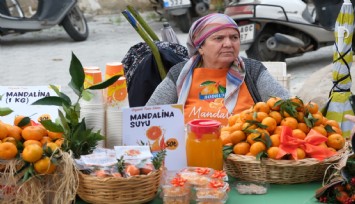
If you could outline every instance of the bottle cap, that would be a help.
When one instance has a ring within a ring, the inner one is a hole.
[[[188,123],[188,124],[190,127],[191,132],[194,132],[198,138],[201,138],[202,134],[205,134],[214,133],[220,129],[221,124],[219,121],[207,119],[196,119],[189,122]]]

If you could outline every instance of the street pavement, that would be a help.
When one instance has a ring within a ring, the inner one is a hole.
[[[63,28],[58,26],[38,32],[28,33],[21,35],[4,36],[0,37],[0,85],[5,86],[33,86],[54,84],[62,86],[62,90],[70,96],[75,96],[67,85],[70,80],[69,69],[71,54],[74,53],[79,59],[84,66],[99,66],[104,74],[106,62],[121,61],[131,46],[143,41],[139,35],[121,14],[114,15],[96,16],[88,16],[88,24],[90,32],[89,38],[83,42],[74,42],[66,33]],[[291,95],[297,95],[305,98],[307,101],[317,97],[325,99],[332,85],[331,76],[332,49],[330,45],[315,52],[304,54],[303,56],[292,58],[286,60],[288,71],[291,75],[290,89]],[[154,13],[145,12],[142,15],[149,25],[159,37],[163,24]],[[174,27],[181,44],[185,45],[187,34],[183,33],[178,29]],[[245,52],[241,52],[241,56],[246,56]]]

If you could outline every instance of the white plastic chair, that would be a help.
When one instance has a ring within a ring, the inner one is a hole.
[[[291,74],[287,74],[287,67],[285,62],[262,62],[263,64],[268,70],[271,74],[283,87],[289,91],[290,91],[290,82]]]

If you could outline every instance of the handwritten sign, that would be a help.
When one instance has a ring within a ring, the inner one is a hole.
[[[12,124],[16,115],[21,115],[30,117],[34,122],[44,119],[48,119],[55,120],[58,115],[58,106],[53,106],[31,105],[31,104],[39,99],[49,96],[57,96],[55,92],[48,86],[0,86],[0,107],[13,109],[12,113],[6,116],[0,117],[0,120],[5,123]]]
[[[163,149],[166,149],[167,153],[165,161],[165,165],[168,170],[178,170],[187,166],[186,160],[185,135],[184,127],[183,106],[181,105],[176,104],[172,105],[150,106],[145,107],[127,108],[123,108],[123,145],[135,145],[143,143],[149,145],[152,152],[157,152]]]

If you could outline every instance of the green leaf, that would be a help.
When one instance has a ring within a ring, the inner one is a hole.
[[[67,101],[68,104],[71,104],[71,100],[69,96],[68,96],[62,92],[61,91],[59,96],[64,100]]]
[[[69,71],[71,76],[71,80],[70,84],[72,85],[75,90],[79,91],[83,89],[84,79],[85,81],[85,75],[83,67],[81,63],[74,53],[72,53],[72,57]]]
[[[233,146],[223,146],[223,158],[226,160],[228,156],[232,153],[233,153]]]
[[[259,141],[265,144],[265,142],[262,138],[262,133],[259,133],[259,135],[255,137],[251,138],[255,141]]]
[[[47,105],[62,106],[64,104],[69,106],[70,105],[67,101],[60,97],[56,96],[49,96],[42,98],[32,103],[32,105]]]
[[[306,124],[309,128],[312,128],[313,126],[312,122],[311,121],[311,120],[306,117],[304,117],[304,120]]]
[[[256,119],[258,114],[258,112],[254,111],[253,114],[252,118],[253,116],[253,119]]]
[[[57,158],[53,157],[51,157],[50,160],[54,165],[59,165],[59,162]],[[55,152],[57,152],[56,150]]]
[[[275,105],[278,104],[280,105],[280,113],[281,113],[284,118],[285,116],[285,112],[292,116],[293,117],[297,118],[297,107],[299,107],[299,104],[291,101],[292,100],[289,99],[285,100],[281,100],[276,103],[275,104]]]
[[[89,87],[86,89],[95,90],[100,89],[104,89],[115,83],[121,76],[122,75],[116,75],[102,82]]]
[[[332,126],[327,124],[325,127],[324,127],[328,134],[329,133],[334,133],[337,131],[333,130]]]
[[[13,112],[13,110],[9,108],[4,107],[6,108],[1,108],[0,106],[0,116],[5,116]]]
[[[277,103],[276,101],[273,107],[275,107],[279,106],[285,102],[285,101],[281,99],[282,100],[278,100]]]
[[[264,151],[260,152],[256,155],[256,160],[261,160],[263,158],[268,158],[268,156],[266,152]]]
[[[212,81],[207,81],[203,82],[200,86],[207,86],[212,84],[216,84],[216,82]]]
[[[80,109],[81,111],[80,104],[78,103],[74,106],[74,110],[77,114],[77,117],[80,118]]]
[[[60,92],[57,86],[53,85],[50,85],[50,87],[59,97],[60,93]]]
[[[314,127],[316,123],[319,119],[318,119],[314,117],[313,116],[312,114],[308,114],[308,116],[309,117],[305,118],[305,123],[306,121],[307,126],[311,128]]]
[[[33,165],[32,164],[28,166],[28,169],[27,167],[22,178],[23,183],[24,182],[31,178],[31,177],[35,176],[35,173]]]
[[[257,121],[258,120],[246,120],[247,123],[249,123],[249,126],[247,126],[248,128],[253,125],[256,125],[261,122]],[[256,112],[252,113],[256,115],[253,115],[253,118],[255,116],[256,118],[257,114]]]
[[[265,129],[269,126],[263,124],[259,122],[260,123],[256,123],[257,126],[263,129]]]
[[[16,146],[18,150],[18,152],[17,156],[19,157],[21,153],[23,150],[24,146],[22,142],[17,140],[16,141]]]
[[[39,122],[48,130],[52,132],[64,132],[63,127],[60,125],[55,123],[50,120],[43,120]]]
[[[69,86],[70,87],[71,87],[75,94],[80,97],[81,95],[81,93],[84,88],[82,87],[83,88],[77,87],[76,86],[72,81],[68,84]]]
[[[22,177],[22,182],[24,182],[28,180],[30,176],[29,169],[27,169],[24,174],[23,179]]]
[[[28,117],[24,117],[17,125],[17,126],[22,127],[28,125],[31,121],[32,120]]]
[[[220,85],[219,87],[218,85],[218,89],[219,93],[226,93],[226,88]]]
[[[265,143],[268,150],[271,146],[272,144],[272,142],[270,136],[267,134],[265,134]]]
[[[60,92],[57,86],[51,85],[49,86],[54,90],[56,94],[64,100],[68,102],[68,104],[71,104],[71,100],[70,99],[67,95],[62,92]]]
[[[87,90],[83,90],[82,93],[82,99],[86,100],[84,101],[89,101],[93,98],[93,94],[91,92]]]
[[[70,130],[69,131],[69,126],[64,115],[63,114],[59,109],[58,111],[58,115],[60,119],[61,123],[63,126],[65,135],[68,135]]]
[[[76,125],[78,124],[79,120],[80,113],[75,110],[74,107],[70,106],[71,107],[63,106],[62,106],[66,116],[66,119],[75,126]]]
[[[47,143],[45,143],[42,148],[45,156],[50,157],[52,156],[53,152],[51,148],[47,146]]]

